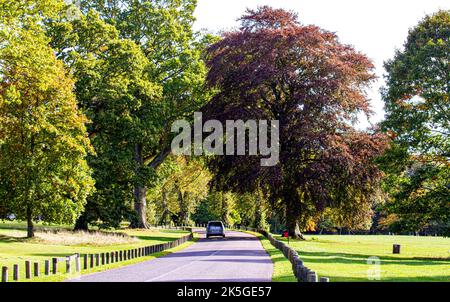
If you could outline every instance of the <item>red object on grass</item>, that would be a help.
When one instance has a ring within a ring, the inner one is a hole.
[[[288,238],[289,236],[289,232],[288,231],[284,231],[282,236],[285,238]]]

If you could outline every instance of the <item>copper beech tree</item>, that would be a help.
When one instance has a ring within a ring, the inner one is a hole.
[[[312,25],[302,25],[294,13],[265,6],[247,12],[240,20],[242,25],[239,30],[225,33],[220,41],[208,48],[208,65],[210,69],[207,79],[209,85],[218,91],[204,109],[204,115],[211,119],[222,120],[279,120],[280,161],[276,166],[268,167],[260,166],[260,156],[217,156],[211,158],[209,166],[215,173],[213,183],[222,189],[243,192],[256,192],[260,187],[273,205],[285,211],[286,224],[292,237],[300,238],[308,220],[326,207],[346,208],[350,212],[370,203],[381,175],[373,159],[382,153],[387,144],[385,137],[373,131],[357,131],[354,126],[358,113],[370,114],[369,103],[364,91],[374,78],[372,62],[364,55],[356,51],[350,46],[340,43],[335,34]]]

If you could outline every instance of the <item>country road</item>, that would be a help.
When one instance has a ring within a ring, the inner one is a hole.
[[[246,233],[231,231],[226,231],[226,239],[219,238],[205,239],[204,231],[198,231],[202,238],[192,245],[184,249],[166,256],[132,265],[88,275],[84,275],[79,278],[68,280],[70,282],[234,282],[270,282],[272,277],[273,265],[270,258],[257,238]]]

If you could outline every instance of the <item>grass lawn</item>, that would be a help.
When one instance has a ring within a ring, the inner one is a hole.
[[[134,237],[124,241],[123,243],[108,243],[108,239],[101,243],[95,242],[87,244],[63,244],[59,243],[55,244],[36,239],[26,239],[26,232],[21,224],[6,223],[6,224],[0,223],[0,266],[9,266],[9,281],[12,281],[12,272],[13,264],[18,264],[20,272],[20,281],[26,281],[24,269],[26,259],[32,262],[39,262],[41,275],[43,275],[44,267],[44,260],[49,260],[54,257],[62,257],[80,252],[80,254],[109,252],[158,244],[174,240],[190,233],[189,232],[180,230],[165,230],[161,229],[147,230],[122,230],[118,231]],[[176,248],[146,257],[139,258],[103,266],[81,272],[84,274],[94,272],[139,262],[161,256],[185,247],[191,243],[187,243]],[[61,273],[56,275],[30,279],[33,281],[58,281],[63,280],[69,277],[76,277]],[[58,271],[64,271],[65,262],[60,261]],[[45,229],[50,229],[46,225]]]
[[[349,235],[308,235],[306,241],[290,240],[290,246],[294,247],[307,267],[315,271],[322,277],[329,277],[331,282],[368,281],[368,270],[376,268],[367,263],[369,257],[374,256],[380,258],[380,264],[379,268],[381,281],[389,282],[396,281],[404,282],[429,281],[450,281],[450,238],[436,237],[392,236],[375,235],[371,236]],[[401,254],[392,254],[392,244],[401,244]],[[277,238],[286,241],[286,239]]]
[[[267,238],[260,234],[248,231],[244,231],[256,236],[259,238],[264,248],[270,256],[273,263],[274,268],[272,278],[272,282],[297,282],[297,281],[293,273],[291,264],[287,258],[285,258],[281,251],[280,251],[273,246]],[[238,231],[245,232],[240,230]]]

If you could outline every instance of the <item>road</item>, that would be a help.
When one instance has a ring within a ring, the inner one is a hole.
[[[236,282],[270,282],[272,277],[273,265],[270,258],[257,238],[249,234],[227,230],[225,239],[219,238],[205,239],[204,231],[198,231],[202,238],[190,246],[177,252],[159,258],[115,269],[83,276],[79,278],[69,280],[69,282]]]

